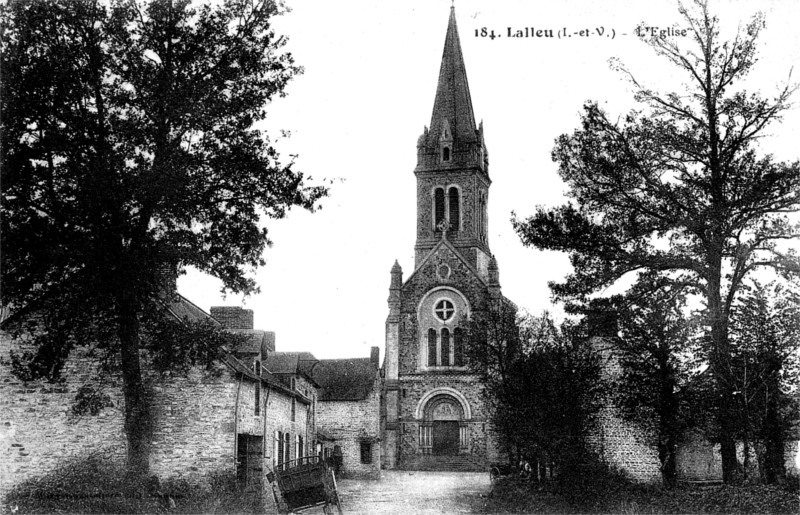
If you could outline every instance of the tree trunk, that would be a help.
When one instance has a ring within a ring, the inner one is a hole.
[[[769,484],[773,484],[783,479],[786,475],[785,464],[784,437],[779,406],[780,400],[779,378],[780,360],[773,357],[769,361],[769,368],[767,372],[766,392],[768,396],[763,431],[763,437],[765,441],[764,480]]]
[[[659,406],[659,420],[658,451],[661,469],[662,481],[666,488],[671,489],[675,487],[677,482],[677,469],[676,458],[678,435],[678,401],[676,397],[674,375],[669,365],[669,351],[667,347],[659,357],[659,366],[661,377],[661,382]]]
[[[667,442],[661,442],[658,449],[660,462],[661,462],[661,472],[663,485],[669,489],[673,489],[677,483],[676,443],[673,438],[668,438]]]
[[[723,482],[728,483],[735,482],[738,478],[738,464],[734,437],[736,422],[733,401],[732,382],[729,374],[731,359],[731,353],[728,340],[727,319],[721,296],[721,257],[711,260],[709,268],[708,293],[708,312],[711,328],[711,345],[710,354],[711,370],[716,380],[718,400],[718,413],[717,417],[723,477]]]
[[[140,340],[139,335],[138,303],[134,293],[123,287],[117,296],[118,334],[121,346],[121,360],[125,406],[125,429],[128,443],[127,454],[127,473],[136,479],[141,479],[149,475],[149,465],[151,422],[142,378],[139,355]]]

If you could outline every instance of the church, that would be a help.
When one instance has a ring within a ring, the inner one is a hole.
[[[451,8],[431,119],[417,143],[416,188],[417,204],[415,258],[414,269],[405,279],[397,261],[391,269],[383,371],[384,383],[381,408],[383,468],[469,470],[485,470],[485,463],[497,460],[497,450],[480,384],[467,368],[464,359],[467,323],[471,316],[486,310],[492,301],[508,302],[501,293],[497,263],[489,249],[487,209],[490,188],[489,163],[482,124],[476,125],[454,12]]]

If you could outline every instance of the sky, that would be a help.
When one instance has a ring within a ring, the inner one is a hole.
[[[276,332],[277,351],[310,351],[318,358],[367,357],[371,346],[379,346],[383,357],[390,267],[397,259],[407,279],[413,271],[416,215],[416,140],[430,121],[451,0],[409,0],[386,2],[359,0],[287,0],[290,11],[274,21],[276,31],[289,37],[286,47],[305,70],[286,87],[286,97],[272,101],[265,129],[285,157],[296,155],[296,167],[314,184],[331,181],[330,193],[316,213],[293,209],[284,220],[266,220],[273,246],[265,252],[266,266],[252,272],[261,292],[247,297],[220,294],[221,281],[191,269],[177,282],[180,293],[205,310],[218,305],[241,306],[254,310],[255,328]],[[679,90],[681,76],[634,35],[637,26],[686,29],[674,1],[574,0],[545,2],[456,0],[455,11],[476,120],[483,121],[492,183],[489,196],[489,245],[498,262],[504,295],[532,314],[547,310],[561,317],[561,307],[552,303],[547,282],[561,280],[571,269],[566,255],[524,247],[510,225],[512,212],[523,218],[533,213],[537,205],[554,206],[564,203],[566,189],[550,156],[556,137],[577,129],[582,105],[588,100],[598,101],[608,112],[621,117],[635,106],[631,84],[609,64],[612,57],[625,65],[639,81],[659,90]],[[767,20],[758,45],[760,60],[744,86],[772,98],[787,81],[798,83],[800,58],[799,1],[712,0],[711,7],[720,17],[723,31],[734,31],[759,10]],[[760,147],[780,160],[796,160],[800,154],[800,107],[795,107],[770,128]],[[554,38],[508,38],[509,26],[513,32],[526,29],[552,32]]]

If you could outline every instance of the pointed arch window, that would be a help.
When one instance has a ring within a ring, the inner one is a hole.
[[[441,358],[440,362],[441,366],[450,366],[450,332],[448,328],[443,328],[441,336]]]
[[[449,162],[451,157],[451,152],[449,147],[445,145],[442,149],[442,161],[445,162]]]
[[[438,228],[445,218],[445,196],[443,188],[436,188],[434,192],[434,226],[438,231]]]
[[[431,328],[428,332],[428,366],[437,366],[437,333],[435,329]]]
[[[448,192],[449,202],[449,221],[451,229],[455,231],[459,229],[460,225],[460,194],[458,188],[454,187],[451,187]]]

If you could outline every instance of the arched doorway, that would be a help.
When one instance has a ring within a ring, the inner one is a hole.
[[[431,446],[430,452],[435,455],[458,455],[462,438],[461,421],[465,418],[460,402],[448,394],[442,394],[434,397],[426,404],[424,418],[430,433],[429,441]]]

